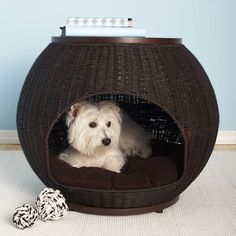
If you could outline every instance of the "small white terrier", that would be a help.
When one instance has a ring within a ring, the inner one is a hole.
[[[79,168],[84,166],[87,167],[101,167],[119,173],[126,160],[125,156],[133,156],[137,155],[143,158],[147,158],[151,153],[151,148],[149,144],[151,137],[152,136],[139,126],[123,111],[115,104],[112,102],[104,101],[97,104],[86,102],[77,103],[72,106],[66,117],[66,123],[68,127],[68,140],[70,147],[60,154],[59,158],[71,165],[71,166]]]

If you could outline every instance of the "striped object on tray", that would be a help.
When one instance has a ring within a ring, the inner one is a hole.
[[[93,26],[112,27],[132,27],[132,18],[120,17],[68,17],[66,21],[66,26]]]

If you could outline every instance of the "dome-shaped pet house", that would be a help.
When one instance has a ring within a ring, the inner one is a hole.
[[[53,42],[49,44],[33,64],[22,89],[19,101],[17,115],[17,126],[20,142],[27,159],[32,168],[38,176],[47,186],[60,189],[64,194],[71,209],[81,211],[102,214],[132,214],[153,211],[159,212],[177,201],[178,197],[200,173],[208,160],[214,146],[218,128],[218,110],[215,95],[207,76],[202,67],[190,51],[182,44],[180,39],[136,38],[102,38],[54,37]],[[67,139],[67,131],[65,123],[65,115],[71,105],[81,100],[90,100],[94,101],[109,100],[115,101],[139,124],[152,133],[153,139],[152,146],[153,152],[152,157],[144,160],[133,158],[124,168],[123,172],[119,174],[100,168],[91,167],[73,168],[57,158],[58,154],[68,146]]]

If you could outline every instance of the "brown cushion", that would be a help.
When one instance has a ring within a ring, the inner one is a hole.
[[[153,154],[157,155],[147,159],[143,159],[136,157],[130,157],[127,162],[123,167],[120,174],[105,169],[93,167],[89,167],[75,168],[56,157],[51,160],[50,167],[53,177],[59,182],[67,185],[84,188],[99,189],[113,189],[117,190],[136,189],[140,189],[160,186],[171,183],[177,180],[179,169],[176,160],[176,155],[179,153],[176,148],[166,148],[162,145],[158,152]]]

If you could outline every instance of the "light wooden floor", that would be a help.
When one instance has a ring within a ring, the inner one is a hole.
[[[236,144],[234,145],[215,145],[214,150],[215,151],[236,151]],[[17,144],[0,144],[0,150],[21,150],[21,146]]]

